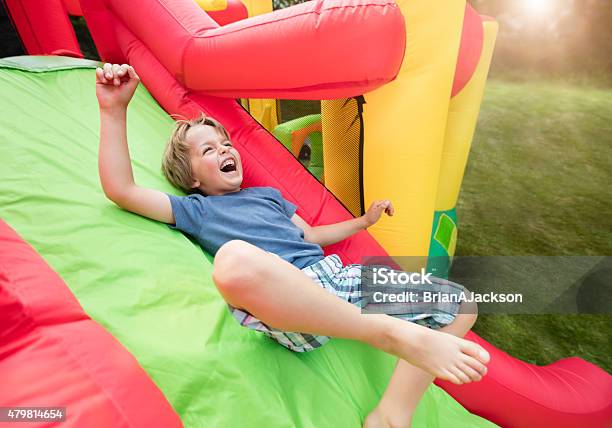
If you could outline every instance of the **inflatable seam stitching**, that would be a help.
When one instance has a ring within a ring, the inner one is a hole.
[[[194,38],[198,38],[200,39],[224,36],[231,34],[265,25],[269,25],[272,23],[276,23],[311,14],[321,15],[322,13],[338,9],[359,8],[371,6],[375,6],[380,8],[391,7],[397,8],[397,3],[390,3],[382,5],[375,3],[366,3],[368,4],[344,6],[337,6],[328,8],[322,11],[313,10],[290,16],[280,19],[258,23],[254,25],[240,28],[219,34],[207,35],[208,34],[194,35]],[[214,29],[206,30],[207,32]],[[216,29],[222,27],[217,27]]]

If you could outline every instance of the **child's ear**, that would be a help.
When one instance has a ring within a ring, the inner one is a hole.
[[[197,188],[199,187],[201,183],[197,180],[194,180],[192,186],[191,185],[192,190],[193,188]]]

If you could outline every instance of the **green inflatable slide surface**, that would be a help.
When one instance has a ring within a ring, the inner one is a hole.
[[[0,216],[22,236],[60,274],[90,316],[113,334],[134,356],[171,403],[186,427],[358,427],[383,393],[396,359],[365,345],[337,338],[321,349],[307,354],[292,353],[260,334],[237,325],[211,281],[212,258],[181,233],[155,222],[122,210],[106,199],[100,187],[97,169],[99,121],[95,89],[95,62],[55,57],[23,57],[0,60]],[[161,153],[174,123],[141,85],[130,105],[128,116],[128,136],[135,178],[140,185],[176,193],[160,172]],[[416,413],[413,427],[486,427],[495,425],[466,411],[439,387],[430,386]]]

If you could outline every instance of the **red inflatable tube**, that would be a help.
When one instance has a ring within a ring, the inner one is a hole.
[[[404,20],[398,7],[393,0],[344,0],[312,1],[271,13],[258,16],[220,27],[192,1],[108,0],[109,9],[116,14],[117,21],[122,23],[147,47],[172,75],[188,89],[231,98],[241,97],[319,99],[343,98],[363,94],[393,79],[399,71],[404,51],[405,37]],[[86,17],[88,4],[101,5],[99,1],[81,1]]]
[[[488,366],[488,374],[480,382],[460,386],[444,381],[437,380],[436,384],[442,387],[470,411],[504,427],[515,428],[549,427],[560,428],[608,428],[612,426],[612,377],[600,368],[577,357],[562,359],[546,366],[536,366],[519,360],[496,348],[472,332],[465,337],[481,345],[491,354],[491,360]]]
[[[43,1],[33,0],[6,0],[5,3],[26,50],[31,55],[40,55],[59,54],[81,58],[83,57],[65,7],[61,0],[47,0]]]
[[[117,41],[114,25],[115,19],[107,8],[104,0],[81,0],[80,5],[89,30],[98,52],[102,61],[106,62],[122,64],[127,62],[122,50]]]
[[[63,427],[117,428],[182,427],[181,421],[163,395],[133,357],[115,338],[87,316],[64,282],[27,243],[22,240],[7,224],[0,220],[0,386],[0,402],[2,406],[43,406],[67,408],[66,420],[56,424]],[[26,426],[51,426],[48,421]]]
[[[480,60],[482,50],[484,33],[482,21],[478,13],[467,3],[466,4],[462,32],[451,96],[452,98],[461,91],[470,80]]]
[[[63,0],[63,2],[69,14],[75,16],[82,16],[82,12],[79,0]]]

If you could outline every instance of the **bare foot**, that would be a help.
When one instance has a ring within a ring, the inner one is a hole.
[[[477,343],[460,338],[448,333],[438,331],[416,324],[398,320],[390,332],[392,338],[389,352],[426,371],[436,377],[457,384],[462,384],[481,380],[487,371],[486,366],[490,359],[488,352]]]
[[[367,416],[363,424],[363,428],[411,428],[410,418],[407,419],[408,422],[404,421],[403,423],[399,424],[395,423],[377,407]]]

